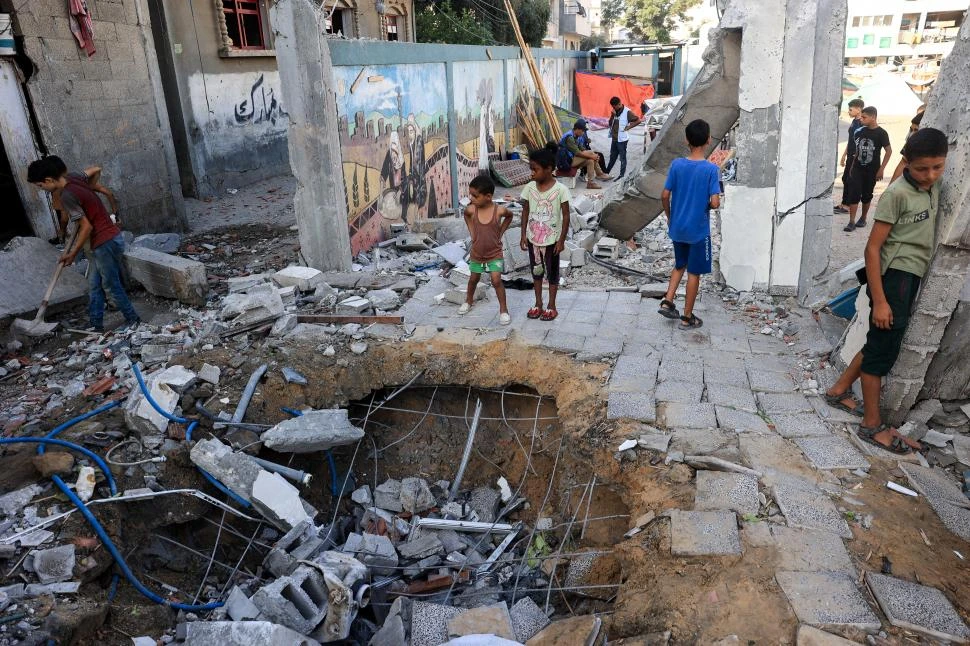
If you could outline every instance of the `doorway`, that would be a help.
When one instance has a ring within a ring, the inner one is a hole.
[[[658,75],[656,81],[657,85],[656,92],[656,96],[672,96],[673,92],[674,60],[673,53],[658,54],[659,58],[658,65]]]
[[[0,247],[4,246],[12,238],[18,236],[31,236],[33,232],[26,210],[23,205],[15,177],[11,167],[4,142],[0,138],[0,203],[5,204],[4,214],[0,221]]]

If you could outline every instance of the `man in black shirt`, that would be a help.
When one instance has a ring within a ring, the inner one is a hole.
[[[839,213],[849,213],[845,200],[845,187],[848,183],[848,172],[847,161],[851,159],[854,155],[854,145],[853,134],[856,129],[862,125],[859,119],[862,109],[865,107],[864,102],[860,97],[849,101],[848,106],[848,113],[852,120],[848,128],[847,146],[841,157],[840,164],[844,169],[842,176],[843,186],[843,197],[841,202],[834,210]]]
[[[878,125],[876,107],[870,106],[863,109],[859,118],[862,125],[853,132],[854,153],[848,171],[849,181],[846,186],[844,199],[849,208],[849,222],[843,230],[849,232],[866,226],[866,219],[873,196],[875,183],[882,179],[892,151],[888,133]],[[862,205],[861,217],[856,222],[856,213],[860,201]]]

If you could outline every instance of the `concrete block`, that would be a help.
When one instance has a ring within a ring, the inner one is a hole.
[[[672,510],[670,515],[671,521],[671,554],[685,556],[741,555],[740,537],[735,513],[727,511],[690,511]]]
[[[373,499],[370,487],[369,485],[364,485],[351,493],[351,499],[358,504],[365,506],[371,506],[373,503]]]
[[[337,314],[348,314],[355,315],[364,313],[372,307],[371,302],[365,298],[354,296],[338,302],[337,307]]]
[[[225,601],[225,609],[228,616],[234,621],[242,621],[251,620],[257,618],[259,614],[259,609],[242,591],[238,586],[234,586]]]
[[[280,452],[299,453],[317,452],[357,442],[364,436],[364,431],[350,423],[346,409],[325,409],[308,411],[301,416],[285,420],[268,430],[261,436],[264,446]]]
[[[16,276],[16,280],[0,280],[0,320],[10,317],[22,316],[35,311],[39,306],[58,261],[60,253],[54,246],[39,238],[31,237],[15,237],[0,252],[0,275],[7,277]],[[59,305],[82,301],[87,293],[87,280],[75,270],[64,270],[51,296],[49,304],[52,309]]]
[[[501,602],[496,604],[468,610],[453,618],[448,623],[449,637],[460,637],[468,635],[492,635],[499,638],[511,640],[516,639],[509,611],[505,603]]]
[[[287,532],[283,537],[276,542],[264,560],[263,564],[266,569],[276,576],[286,576],[292,573],[298,566],[300,560],[310,560],[325,549],[326,545],[319,535],[316,528],[310,521],[306,520]]]
[[[174,299],[186,304],[197,306],[205,306],[208,287],[205,265],[199,262],[145,248],[133,248],[125,252],[124,259],[129,276],[143,286],[149,293],[167,298]]]
[[[298,324],[298,316],[294,314],[283,314],[273,325],[270,331],[270,336],[274,338],[280,338],[290,333]]]
[[[870,465],[867,459],[855,447],[852,443],[842,437],[830,434],[816,437],[803,437],[795,439],[795,443],[799,446],[812,463],[819,469],[827,470],[834,469],[852,469],[857,468],[868,469]]]
[[[695,510],[732,510],[742,515],[750,514],[756,515],[759,509],[758,482],[756,478],[745,474],[701,470],[696,472]]]
[[[198,373],[198,377],[202,380],[211,384],[216,385],[219,383],[221,372],[220,368],[207,363],[204,363]]]
[[[389,479],[377,487],[374,492],[374,505],[378,508],[394,512],[403,512],[403,507],[400,500],[401,487],[402,486],[400,481],[393,479]]]
[[[287,531],[292,529],[308,519],[308,515],[299,496],[299,490],[278,474],[260,470],[252,486],[251,501],[254,508],[275,525]]]
[[[440,539],[435,534],[424,534],[421,536],[410,540],[398,545],[398,552],[402,558],[413,560],[418,560],[425,559],[434,555],[439,555],[444,554],[444,548]]]
[[[526,642],[544,629],[551,623],[548,617],[530,597],[523,597],[514,604],[510,611],[510,615],[516,639],[522,643]]]
[[[964,643],[970,638],[970,630],[950,602],[940,590],[889,576],[866,572],[866,582],[887,618],[895,626],[923,634],[936,639]]]
[[[72,578],[75,561],[75,547],[72,543],[53,548],[33,552],[33,570],[42,584],[46,584],[64,581]]]
[[[404,511],[412,514],[422,512],[435,506],[437,502],[426,481],[420,478],[404,478],[401,483],[400,501]]]
[[[837,626],[852,627],[867,631],[878,631],[881,626],[879,619],[871,610],[865,598],[856,586],[854,577],[844,572],[800,572],[778,571],[775,578],[788,599],[799,621],[818,627]]]
[[[155,233],[145,234],[135,237],[129,245],[134,248],[139,247],[147,248],[162,253],[169,254],[173,254],[177,252],[181,243],[181,236],[177,233]]]
[[[155,374],[154,379],[156,382],[166,384],[179,394],[183,393],[197,381],[197,374],[180,365],[173,365]]]
[[[231,447],[224,444],[217,439],[212,438],[197,442],[190,452],[190,458],[192,462],[209,473],[232,491],[247,501],[251,500],[253,485],[260,474],[265,472],[248,454],[233,451]]]
[[[244,325],[262,320],[281,316],[285,309],[279,292],[268,283],[265,287],[254,288],[246,293],[230,294],[225,297],[222,308],[219,315],[221,319],[232,319],[233,325]]]
[[[388,537],[379,535],[363,533],[360,545],[356,558],[369,567],[377,574],[389,575],[394,574],[399,561],[397,552]]]
[[[266,619],[294,630],[304,635],[313,631],[325,618],[329,607],[328,600],[329,592],[323,577],[319,570],[301,565],[292,575],[280,578],[263,587],[253,595],[252,602]]]
[[[512,227],[506,231],[503,237],[504,260],[506,273],[525,268],[529,266],[529,261],[528,252],[522,250],[520,246],[521,232],[521,227]]]
[[[385,311],[389,311],[397,309],[401,304],[401,299],[395,290],[388,288],[385,289],[373,290],[367,293],[367,298],[371,303],[374,308]]]
[[[273,274],[272,279],[280,288],[294,287],[301,292],[309,292],[315,290],[318,285],[324,283],[324,279],[323,272],[314,268],[295,265],[291,265]]]

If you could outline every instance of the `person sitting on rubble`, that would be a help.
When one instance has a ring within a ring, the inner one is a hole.
[[[60,259],[64,266],[71,265],[86,244],[90,244],[94,263],[90,269],[92,273],[89,282],[89,315],[90,331],[104,332],[103,320],[105,307],[104,291],[109,292],[114,296],[115,303],[124,316],[129,328],[136,327],[141,321],[123,287],[121,279],[124,240],[118,226],[113,222],[100,199],[89,183],[87,176],[68,172],[65,163],[57,156],[49,156],[31,163],[28,168],[28,180],[39,188],[53,194],[57,191],[60,195],[60,203],[70,222],[76,229],[72,245],[64,251]]]
[[[671,273],[668,289],[657,312],[667,318],[681,318],[678,328],[687,330],[702,327],[703,321],[692,312],[698,292],[701,275],[712,273],[712,251],[710,231],[710,209],[720,207],[720,172],[718,166],[707,160],[705,154],[711,142],[709,123],[697,118],[686,126],[685,133],[690,152],[688,157],[675,159],[671,164],[661,198],[668,225],[668,232],[674,246],[674,268]],[[684,312],[682,316],[674,303],[675,295],[686,270],[688,277]]]
[[[595,183],[594,179],[608,180],[613,179],[598,167],[600,160],[600,154],[591,150],[587,135],[588,127],[587,122],[581,118],[574,123],[573,128],[562,135],[556,151],[556,160],[555,167],[561,171],[568,171],[575,167],[584,170],[588,189],[601,189],[602,187]]]
[[[523,206],[520,247],[524,251],[528,251],[535,295],[535,306],[528,311],[527,318],[551,321],[558,316],[556,301],[559,283],[560,255],[563,251],[568,230],[570,193],[566,186],[556,181],[553,172],[556,166],[557,144],[550,142],[542,149],[530,152],[529,164],[533,180],[527,184],[520,195]],[[548,281],[549,287],[548,309],[543,309],[543,278]]]
[[[948,147],[946,135],[935,128],[923,128],[913,134],[902,150],[907,162],[902,178],[892,183],[880,198],[875,212],[874,223],[865,248],[865,269],[857,274],[867,289],[870,302],[869,327],[865,343],[833,386],[826,391],[825,398],[830,405],[862,417],[857,434],[863,440],[897,454],[908,454],[914,450],[922,450],[922,445],[882,423],[880,408],[881,381],[890,371],[897,359],[922,278],[926,274],[934,248],[934,236],[940,189],[938,183],[944,172]],[[852,393],[852,385],[861,378],[863,405],[859,405]]]
[[[472,180],[469,185],[470,204],[464,212],[464,218],[472,239],[469,264],[470,275],[467,287],[466,301],[458,310],[459,315],[467,314],[472,308],[476,289],[483,273],[488,272],[500,306],[499,323],[507,326],[511,321],[507,306],[505,290],[501,277],[504,267],[503,235],[511,225],[513,214],[505,207],[493,203],[495,184],[488,175],[479,175]]]

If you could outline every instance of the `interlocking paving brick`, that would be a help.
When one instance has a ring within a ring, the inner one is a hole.
[[[798,619],[802,622],[815,626],[844,626],[873,631],[878,630],[881,626],[879,619],[868,605],[865,598],[856,586],[854,577],[842,572],[800,572],[778,571],[776,575],[776,580],[788,599]]]
[[[718,457],[725,460],[736,462],[740,460],[737,434],[712,428],[672,428],[673,436],[670,449],[682,452],[686,455],[698,455]]]
[[[786,413],[811,412],[814,410],[807,398],[800,394],[796,393],[767,393],[759,392],[757,396],[759,404],[763,411],[769,415],[776,413]]]
[[[815,413],[798,413],[792,414],[776,413],[771,416],[771,420],[777,432],[784,438],[810,437],[831,436],[831,430],[819,418]]]
[[[716,384],[724,384],[739,387],[747,388],[749,385],[747,373],[742,364],[725,366],[704,364],[704,380],[707,385]]]
[[[717,424],[713,404],[706,403],[692,404],[685,404],[677,402],[667,402],[658,405],[657,417],[660,424],[667,428],[716,428]]]
[[[608,338],[596,336],[591,336],[586,338],[582,351],[578,354],[577,358],[584,361],[595,360],[606,357],[619,355],[623,350],[623,341],[620,339]]]
[[[542,342],[542,346],[550,349],[569,353],[581,351],[585,342],[585,337],[565,332],[551,330]]]
[[[656,387],[659,358],[652,356],[637,356],[624,352],[617,360],[609,382],[609,391],[614,392],[631,392],[648,393],[652,395]]]
[[[766,422],[757,414],[741,411],[728,407],[719,405],[715,405],[716,417],[719,427],[726,430],[741,431],[747,431],[764,434],[769,434],[770,432]]]
[[[952,532],[965,540],[970,541],[970,511],[965,507],[967,500],[959,487],[942,470],[900,463],[899,467],[906,475],[913,488],[926,497],[929,503],[945,526]]]
[[[782,478],[772,486],[772,493],[776,502],[790,527],[813,529],[830,532],[845,538],[852,538],[852,533],[848,525],[831,500],[810,482],[794,478]]]
[[[789,393],[793,392],[795,388],[795,384],[790,375],[786,372],[780,372],[765,370],[748,370],[749,381],[752,390],[760,392],[773,393]]]
[[[939,639],[964,643],[970,636],[970,630],[952,605],[940,590],[889,576],[867,572],[866,581],[876,600],[891,624]]]
[[[808,397],[808,401],[812,406],[819,417],[827,423],[850,423],[857,424],[861,418],[850,413],[829,405],[822,397]],[[857,401],[862,401],[858,398]]]
[[[658,377],[659,382],[668,380],[684,382],[703,383],[703,364],[699,362],[687,362],[690,357],[674,355],[670,353],[665,353],[659,368]]]
[[[855,572],[852,562],[841,538],[832,533],[806,529],[797,529],[774,524],[771,528],[772,537],[777,547],[779,569],[791,571],[836,571]]]
[[[711,331],[710,339],[712,346],[728,351],[750,352],[751,349],[747,339],[743,336],[724,336],[718,335]]]
[[[671,554],[682,556],[741,555],[740,538],[735,514],[731,511],[690,511],[672,510],[670,514],[671,522]]]
[[[746,387],[739,387],[731,385],[715,383],[708,383],[706,386],[706,401],[719,406],[725,406],[752,413],[756,413],[758,411],[752,391]]]
[[[792,367],[793,359],[779,355],[773,355],[760,354],[756,355],[748,355],[744,357],[744,363],[748,370],[764,370],[780,372],[786,372]]]
[[[744,359],[747,353],[729,352],[715,348],[703,357],[703,362],[706,367],[724,367],[736,369],[745,369]]]
[[[655,399],[659,402],[679,402],[687,404],[695,404],[700,403],[704,389],[704,385],[701,381],[693,382],[689,382],[668,380],[660,382],[657,386],[655,395]]]
[[[794,440],[801,449],[817,468],[825,470],[842,468],[847,469],[859,468],[868,469],[870,465],[868,461],[847,439],[834,435],[814,437],[802,437]]]
[[[656,422],[656,403],[652,395],[647,393],[610,392],[608,396],[607,419],[613,419],[628,418],[650,423]]]
[[[735,473],[700,470],[696,472],[696,484],[694,504],[695,510],[733,510],[743,515],[748,514],[757,514],[759,509],[758,484],[757,479],[750,475]]]

